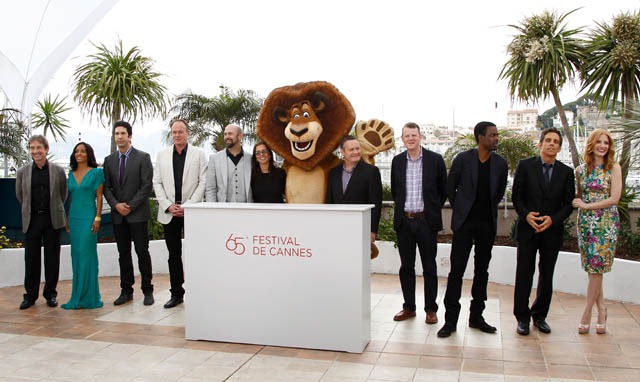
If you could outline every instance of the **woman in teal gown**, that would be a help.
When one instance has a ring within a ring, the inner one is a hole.
[[[61,306],[65,309],[90,309],[99,308],[103,306],[99,289],[98,276],[97,235],[101,222],[102,202],[104,178],[103,170],[97,167],[94,151],[89,144],[81,142],[76,145],[70,158],[71,168],[68,179],[68,186],[70,201],[70,207],[68,217],[68,229],[71,241],[71,255],[73,275],[71,299]]]

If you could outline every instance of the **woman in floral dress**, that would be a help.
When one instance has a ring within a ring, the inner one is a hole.
[[[622,188],[622,178],[620,165],[614,161],[615,152],[613,139],[607,130],[597,129],[590,134],[585,148],[584,163],[576,169],[577,196],[573,201],[573,206],[579,208],[578,215],[578,241],[581,257],[582,268],[588,273],[587,302],[578,327],[579,334],[587,334],[589,330],[593,305],[596,304],[598,311],[596,331],[599,335],[606,332],[607,311],[604,305],[603,290],[603,274],[610,271],[613,262],[619,226],[619,217],[617,207]]]

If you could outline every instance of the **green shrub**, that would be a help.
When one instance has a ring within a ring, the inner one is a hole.
[[[23,244],[19,242],[15,242],[5,236],[6,228],[7,227],[4,226],[0,227],[0,249],[5,248],[21,248]]]
[[[149,198],[149,201],[151,209],[151,218],[148,222],[148,228],[149,240],[157,240],[164,239],[164,230],[162,224],[157,221],[158,208],[158,204],[153,198]]]
[[[390,185],[384,184],[382,190],[382,200],[385,201],[392,201],[393,199]]]

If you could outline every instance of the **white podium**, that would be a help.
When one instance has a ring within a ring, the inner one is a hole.
[[[202,203],[185,206],[185,231],[184,250],[186,338],[192,340],[205,340],[343,351],[361,353],[370,340],[370,209],[371,205],[324,205]]]

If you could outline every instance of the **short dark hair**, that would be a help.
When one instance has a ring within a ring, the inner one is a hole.
[[[539,141],[541,144],[544,140],[545,136],[549,133],[555,133],[559,136],[560,142],[560,146],[562,146],[563,138],[561,133],[558,129],[554,127],[549,127],[551,128],[546,128],[543,130],[542,131],[540,135]]]
[[[125,127],[129,136],[133,135],[132,134],[132,127],[128,122],[121,120],[120,121],[116,121],[113,128],[114,130],[114,132],[117,127]]]
[[[355,136],[350,135],[346,135],[341,138],[339,146],[341,150],[342,149],[343,149],[346,142],[354,140],[357,140]]]
[[[79,145],[84,145],[87,155],[87,162],[89,167],[96,168],[98,167],[93,148],[87,143],[83,142],[79,142],[79,143],[75,145],[72,151],[70,158],[70,166],[73,171],[77,170],[78,163],[75,157],[75,152]]]
[[[49,144],[47,138],[43,135],[38,134],[38,135],[31,136],[28,142],[28,146],[29,145],[34,141],[36,141],[42,144],[47,151],[49,148]]]
[[[479,141],[479,137],[480,135],[484,136],[486,135],[486,131],[488,127],[493,127],[497,126],[494,123],[486,121],[482,121],[482,122],[477,123],[474,129],[474,134],[476,142],[477,144]]]

